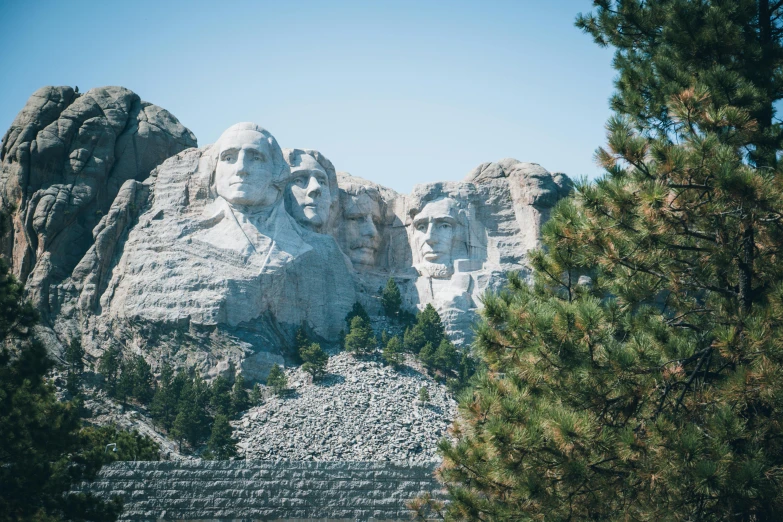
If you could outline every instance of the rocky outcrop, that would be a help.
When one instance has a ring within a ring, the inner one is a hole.
[[[378,234],[380,244],[375,261],[371,266],[358,265],[357,284],[364,307],[379,313],[377,288],[384,285],[388,277],[393,277],[402,289],[404,302],[409,309],[420,309],[430,303],[437,309],[452,340],[465,347],[472,339],[471,326],[481,305],[480,299],[484,292],[500,288],[508,271],[528,272],[527,251],[540,247],[540,230],[554,204],[572,190],[572,182],[563,174],[551,174],[539,165],[505,158],[497,163],[483,163],[466,176],[462,182],[441,182],[416,185],[411,194],[400,194],[363,179],[340,172],[338,179],[345,191],[356,192],[355,187],[378,194]],[[344,230],[351,227],[351,223],[343,223]]]
[[[44,319],[46,343],[63,344],[79,338],[89,355],[97,358],[111,343],[147,358],[154,368],[167,359],[175,366],[195,366],[207,377],[238,367],[249,382],[263,381],[273,364],[292,365],[297,357],[291,351],[296,330],[303,327],[311,339],[336,352],[345,326],[344,317],[357,300],[376,318],[381,314],[379,290],[392,277],[401,289],[404,307],[412,311],[432,304],[439,311],[451,340],[466,348],[484,291],[499,288],[509,270],[528,271],[527,252],[539,246],[540,228],[555,203],[572,189],[567,176],[549,173],[539,165],[508,159],[480,165],[461,181],[418,184],[410,194],[402,194],[367,180],[337,171],[322,152],[306,149],[282,149],[270,132],[250,122],[232,125],[215,144],[195,149],[195,137],[168,113],[120,87],[96,88],[80,96],[66,87],[46,87],[33,95],[3,139],[0,196],[10,224],[0,246]]]
[[[0,252],[11,261],[15,275],[25,283],[28,295],[47,321],[53,320],[58,312],[57,298],[50,295],[50,290],[69,277],[102,232],[102,246],[90,255],[92,263],[103,263],[97,271],[105,274],[109,267],[106,254],[113,250],[119,228],[126,227],[114,221],[121,213],[115,199],[127,181],[143,181],[155,167],[177,152],[196,145],[196,137],[164,109],[143,101],[134,93],[122,87],[97,88],[80,95],[69,87],[44,87],[32,95],[3,138],[0,154],[0,198],[9,224],[0,244]],[[129,186],[120,197],[127,199],[135,189]],[[100,273],[97,279],[85,283],[100,286]]]

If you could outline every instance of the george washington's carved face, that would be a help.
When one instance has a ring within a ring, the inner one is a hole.
[[[274,152],[268,138],[255,130],[229,129],[218,141],[218,158],[215,174],[215,185],[217,193],[231,204],[252,207],[267,207],[276,201],[281,191],[273,184],[277,168],[273,160]]]

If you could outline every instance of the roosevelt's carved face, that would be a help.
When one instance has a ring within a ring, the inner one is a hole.
[[[349,195],[345,201],[343,213],[344,221],[340,232],[343,246],[352,262],[356,264],[370,266],[374,265],[381,240],[378,226],[381,216],[379,202],[366,193],[363,192],[357,195]]]
[[[294,218],[303,225],[318,229],[328,221],[332,199],[332,195],[330,191],[327,174],[314,157],[303,153],[299,158],[299,164],[291,169],[293,181],[291,182],[290,189],[292,199],[291,212]]]
[[[268,139],[259,132],[252,130],[230,130],[219,139],[218,161],[215,172],[215,185],[217,193],[232,204],[253,207],[265,207],[275,202],[279,194],[279,189],[272,184],[277,170],[273,160],[273,151]]]
[[[423,262],[435,264],[451,265],[453,248],[456,239],[458,222],[456,218],[458,214],[458,206],[455,200],[448,198],[443,198],[426,204],[419,213],[413,217],[413,242],[420,258]]]

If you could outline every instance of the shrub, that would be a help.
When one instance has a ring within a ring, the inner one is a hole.
[[[382,355],[385,362],[390,365],[396,367],[401,366],[404,360],[402,349],[402,344],[397,336],[395,336],[390,338],[384,347]]]
[[[267,378],[267,385],[271,387],[274,391],[278,395],[284,391],[288,387],[288,382],[287,377],[279,365],[275,364],[272,368]]]
[[[376,349],[377,341],[368,320],[358,315],[351,320],[350,330],[345,339],[345,350],[351,353],[358,354],[368,354]]]
[[[303,370],[311,375],[314,380],[321,376],[325,373],[328,360],[328,355],[321,347],[319,343],[312,343],[300,350],[300,355],[303,361],[305,361],[302,367]]]
[[[393,278],[389,278],[385,287],[381,293],[381,302],[385,315],[391,318],[398,318],[401,308],[402,300],[399,288]]]

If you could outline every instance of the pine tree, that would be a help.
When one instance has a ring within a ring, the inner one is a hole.
[[[434,357],[436,348],[429,342],[427,342],[418,354],[418,358],[425,368],[432,369],[434,366]]]
[[[274,364],[267,378],[267,385],[271,387],[274,391],[278,395],[285,391],[288,385],[287,377],[278,364]]]
[[[232,415],[236,415],[247,410],[250,406],[250,401],[247,390],[245,388],[245,383],[244,378],[240,373],[236,378],[231,390],[231,407]]]
[[[201,376],[197,370],[190,368],[190,377],[192,380],[192,387],[195,407],[198,420],[197,426],[198,430],[198,441],[200,442],[206,439],[210,433],[210,428],[213,421],[213,418],[209,411],[210,391],[209,385]],[[233,365],[229,365],[229,370],[234,372]]]
[[[426,386],[422,386],[419,391],[418,396],[418,400],[423,403],[428,403],[430,400],[430,395],[427,387]]]
[[[346,336],[345,341],[345,350],[350,353],[361,355],[369,354],[376,349],[377,341],[370,325],[369,321],[357,314],[351,321],[349,332]]]
[[[418,354],[424,347],[428,343],[435,347],[439,346],[441,342],[445,337],[445,331],[438,313],[432,305],[428,304],[423,311],[418,314],[416,318],[416,323],[411,327],[407,328],[404,335],[403,342],[405,349],[411,353]]]
[[[149,404],[152,399],[154,394],[153,383],[154,380],[150,366],[142,356],[136,356],[133,366],[132,387],[132,394],[141,404]]]
[[[383,349],[382,355],[385,362],[390,365],[396,368],[402,365],[404,361],[402,346],[402,344],[397,336],[393,336],[388,340]]]
[[[184,379],[180,390],[176,416],[172,426],[172,434],[181,444],[185,440],[193,449],[209,435],[212,419],[207,410],[210,397],[210,391],[209,387],[196,371],[190,370]]]
[[[752,164],[773,168],[783,135],[783,130],[775,118],[775,104],[783,91],[783,76],[779,73],[783,62],[781,2],[766,0],[745,0],[698,2],[690,0],[656,0],[642,2],[638,0],[601,0],[593,13],[578,16],[576,25],[592,36],[599,45],[615,47],[614,67],[619,74],[615,82],[617,90],[610,102],[614,111],[631,119],[634,126],[648,136],[666,136],[682,123],[670,110],[672,98],[691,88],[702,88],[710,93],[709,108],[713,110],[730,107],[744,110],[755,125],[745,131]]]
[[[301,354],[302,350],[306,349],[310,344],[310,340],[303,323],[297,330],[295,336],[294,347],[294,351],[295,355],[299,358],[298,363],[302,363],[303,362]]]
[[[447,380],[447,386],[455,395],[458,394],[469,385],[474,375],[479,371],[478,366],[474,358],[465,349],[460,357],[458,365],[456,370],[457,376]]]
[[[311,343],[299,352],[304,363],[301,369],[310,374],[314,380],[325,374],[329,356],[321,347],[319,343]]]
[[[255,384],[252,388],[250,395],[250,403],[251,407],[260,405],[263,401],[263,397],[261,388],[259,384]]]
[[[67,371],[67,382],[66,387],[71,394],[75,395],[79,393],[79,386],[82,374],[84,370],[84,351],[78,339],[74,339],[67,345],[65,356]]]
[[[381,293],[381,302],[385,315],[391,318],[397,318],[401,309],[402,301],[400,290],[393,278],[389,278],[386,285]]]
[[[504,292],[487,296],[475,344],[489,369],[460,404],[461,419],[455,425],[458,443],[441,442],[444,463],[439,472],[450,492],[446,520],[525,520],[545,515],[552,520],[779,520],[783,511],[783,494],[776,478],[783,465],[783,336],[783,267],[778,253],[783,250],[783,177],[775,164],[781,141],[780,125],[770,121],[781,87],[780,2],[607,1],[597,2],[596,13],[578,20],[598,41],[617,47],[618,90],[611,103],[617,114],[610,120],[608,146],[596,154],[608,174],[594,184],[580,183],[574,198],[560,202],[542,231],[545,250],[533,253],[534,287],[512,275]]]
[[[115,396],[117,389],[118,379],[122,362],[120,349],[116,346],[111,346],[105,350],[99,361],[98,372],[105,378],[107,393],[111,396]]]
[[[427,342],[421,328],[417,324],[406,328],[403,338],[403,347],[408,353],[419,354],[420,352]]]
[[[459,359],[459,354],[453,344],[448,339],[443,338],[434,353],[432,359],[432,365],[435,369],[439,370],[445,375],[450,374],[458,369]]]
[[[237,455],[236,441],[232,436],[232,429],[226,416],[219,413],[215,418],[207,445],[209,450],[216,460],[226,460]]]
[[[198,441],[198,419],[195,406],[192,404],[183,404],[179,409],[172,426],[171,434],[179,444],[179,451],[182,451],[182,445],[183,441],[188,441],[191,445],[195,445]]]
[[[127,404],[128,399],[132,396],[134,384],[134,364],[132,361],[120,360],[119,367],[119,377],[116,385],[114,388],[114,396],[121,404]]]
[[[5,259],[0,259],[0,442],[0,522],[26,520],[80,520],[115,521],[122,509],[122,501],[117,497],[108,503],[91,495],[71,493],[73,486],[84,480],[93,480],[104,461],[90,452],[92,448],[80,430],[79,401],[58,402],[54,387],[44,377],[53,365],[44,346],[32,338],[31,331],[38,317],[30,304],[22,299],[23,288],[9,272]]]
[[[175,390],[173,383],[173,370],[170,364],[166,361],[162,365],[160,378],[151,403],[150,410],[153,420],[166,430],[170,430],[177,414],[176,410],[179,398]]]
[[[350,330],[351,323],[354,317],[360,317],[369,323],[370,321],[369,316],[364,308],[359,302],[355,302],[351,310],[346,316],[345,319],[348,330]]]
[[[228,378],[223,375],[219,375],[212,383],[210,390],[210,406],[215,415],[222,415],[229,416],[233,414],[231,391],[232,391],[232,386]]]
[[[157,443],[148,436],[139,434],[136,430],[131,432],[119,429],[113,425],[95,427],[86,427],[81,430],[80,435],[86,447],[90,448],[88,458],[98,460],[107,463],[117,461],[160,461],[160,449]],[[114,443],[113,451],[106,451],[106,446]]]
[[[439,314],[431,304],[427,304],[424,310],[418,314],[416,326],[419,327],[426,343],[430,343],[434,346],[438,346],[445,337],[445,331]]]

